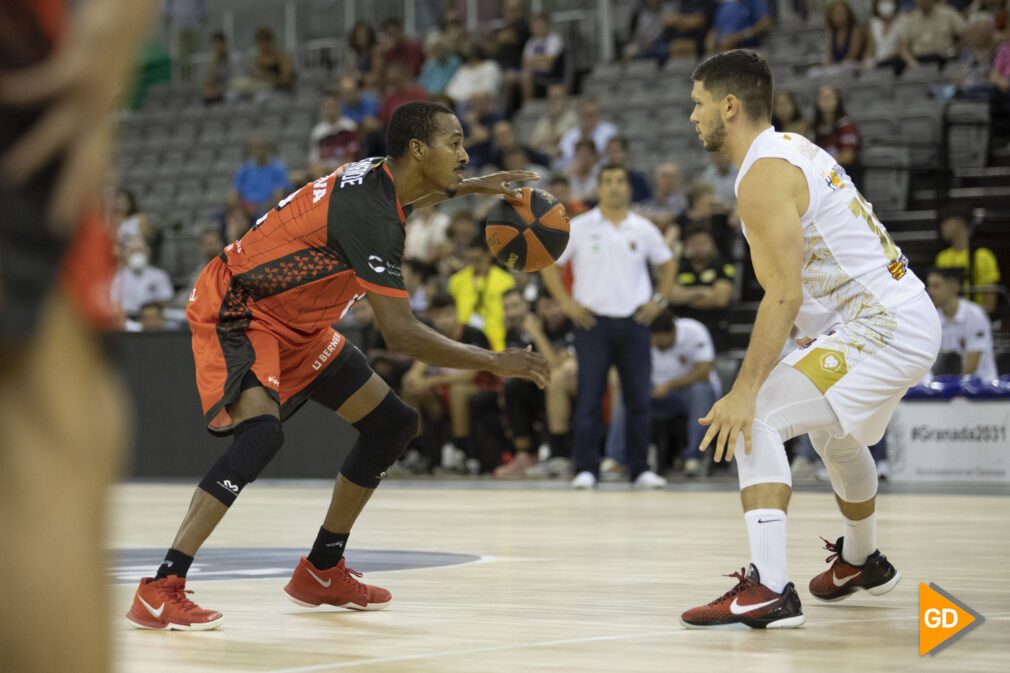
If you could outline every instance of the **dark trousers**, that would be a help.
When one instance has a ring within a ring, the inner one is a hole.
[[[648,327],[637,323],[631,318],[611,318],[596,316],[596,325],[588,330],[575,328],[575,347],[578,366],[577,393],[573,433],[575,472],[588,471],[598,476],[602,430],[602,401],[607,385],[607,374],[611,365],[617,366],[626,412],[626,424],[625,441],[628,473],[632,481],[647,469],[647,450],[651,425],[650,386],[651,377],[650,336]]]

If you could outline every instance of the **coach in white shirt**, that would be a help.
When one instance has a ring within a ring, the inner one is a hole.
[[[673,284],[674,266],[672,255],[655,224],[629,210],[631,191],[626,168],[609,164],[600,169],[598,191],[599,207],[571,220],[571,234],[567,248],[555,264],[541,272],[547,290],[558,299],[563,311],[575,324],[575,347],[578,366],[577,397],[573,431],[575,472],[574,488],[592,488],[598,479],[602,425],[602,401],[611,364],[617,366],[627,413],[626,444],[629,476],[638,488],[660,488],[666,482],[648,470],[647,451],[650,429],[650,404],[651,378],[649,326],[665,307]],[[558,267],[571,261],[574,279],[572,296],[564,289]],[[661,292],[654,293],[649,272],[650,262],[659,271]]]
[[[957,352],[962,358],[962,374],[976,376],[985,382],[998,378],[994,355],[990,321],[985,311],[979,305],[958,296],[963,277],[963,269],[937,268],[930,271],[927,278],[927,289],[937,308],[942,330],[941,352]]]

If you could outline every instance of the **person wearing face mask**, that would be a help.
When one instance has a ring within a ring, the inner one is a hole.
[[[127,317],[135,317],[139,312],[141,307],[152,302],[167,302],[173,297],[173,287],[170,277],[164,270],[150,265],[148,248],[142,240],[132,240],[123,250],[122,259],[124,263],[113,278],[111,289],[114,305],[120,308]]]
[[[868,22],[867,46],[864,59],[866,67],[879,68],[892,68],[899,76],[906,65],[900,55],[900,39],[901,33],[898,12],[897,0],[874,0],[872,15]]]

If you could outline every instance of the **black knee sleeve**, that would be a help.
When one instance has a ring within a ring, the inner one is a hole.
[[[340,471],[346,479],[364,488],[376,488],[387,470],[397,459],[417,432],[419,427],[419,417],[416,411],[403,402],[391,391],[372,412],[353,424],[360,434]]]
[[[279,419],[271,415],[264,415],[249,419],[237,425],[234,431],[234,441],[227,451],[217,460],[200,483],[200,488],[230,507],[246,484],[254,481],[270,462],[281,448],[284,440],[283,431]]]

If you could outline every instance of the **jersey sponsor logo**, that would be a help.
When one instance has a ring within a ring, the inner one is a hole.
[[[196,292],[196,288],[194,287],[189,298],[190,303],[191,302],[196,301],[197,296]]]
[[[842,189],[846,186],[846,181],[848,177],[843,167],[838,164],[836,164],[827,175],[825,178],[825,183],[830,190],[835,191]]]
[[[235,494],[239,494],[240,488],[238,485],[233,483],[229,480],[222,481],[217,482],[217,485],[221,486],[227,490]]]
[[[341,176],[340,190],[349,185],[361,185],[365,176],[372,170],[375,164],[370,159],[353,163],[346,165]]]
[[[280,382],[276,377],[271,375],[267,377],[267,382],[278,389],[280,386]]]
[[[839,370],[843,364],[843,360],[833,352],[824,353],[820,358],[820,364],[822,369],[831,372],[835,372]]]
[[[313,183],[313,204],[317,204],[326,194],[328,177],[323,177]]]
[[[369,255],[367,262],[370,268],[377,273],[383,273],[387,270],[384,262],[380,256],[376,255]]]
[[[318,370],[322,368],[325,362],[329,360],[340,344],[342,338],[339,333],[334,333],[332,339],[323,351],[314,362],[312,366],[314,370]]]

